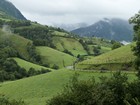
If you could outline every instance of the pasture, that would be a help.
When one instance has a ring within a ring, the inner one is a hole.
[[[108,52],[98,56],[94,57],[90,59],[88,59],[84,61],[77,64],[77,68],[82,69],[86,68],[87,69],[93,68],[92,67],[92,66],[96,65],[94,66],[103,65],[101,66],[106,65],[111,65],[109,66],[115,65],[115,69],[117,66],[118,65],[122,65],[127,63],[132,62],[134,61],[135,57],[133,54],[132,50],[132,46],[134,46],[134,42],[133,44],[131,44],[124,46],[121,47],[111,51],[108,51]]]
[[[24,101],[30,105],[45,105],[46,100],[50,99],[51,98],[57,94],[62,91],[63,87],[67,84],[72,76],[76,73],[80,74],[79,78],[82,80],[85,80],[90,78],[94,76],[95,79],[98,83],[99,81],[99,77],[104,76],[110,77],[111,76],[113,72],[112,73],[110,72],[102,73],[95,71],[75,71],[63,69],[59,70],[58,70],[50,72],[46,74],[39,75],[27,78],[25,78],[20,80],[5,82],[0,84],[0,93],[3,94],[4,94],[9,97],[15,99],[21,99],[26,100]],[[132,73],[128,72],[129,81],[134,81],[132,80],[136,79],[135,73]]]
[[[52,70],[52,69],[42,66],[36,64],[23,60],[19,58],[11,58],[14,59],[16,61],[19,66],[24,68],[28,71],[30,68],[34,68],[36,70],[47,69]]]
[[[42,59],[43,64],[49,64],[51,68],[54,64],[57,65],[61,68],[66,66],[70,66],[73,65],[73,61],[74,62],[76,58],[70,55],[59,51],[48,47],[43,46],[37,47],[36,46],[37,51],[40,55]]]

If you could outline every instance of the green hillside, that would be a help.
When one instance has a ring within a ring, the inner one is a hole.
[[[0,43],[8,46],[6,46],[6,47],[10,46],[15,49],[17,50],[17,51],[20,55],[22,57],[25,59],[29,59],[29,54],[27,50],[27,47],[28,43],[32,43],[33,42],[29,40],[22,37],[18,35],[12,34],[13,33],[2,31],[0,28]]]
[[[109,47],[101,46],[101,50],[100,48],[99,50],[101,54],[105,53],[109,51],[111,51],[111,47]],[[92,54],[93,56],[94,52],[93,50],[94,48],[96,46],[98,45],[88,45],[90,54]]]
[[[48,64],[52,67],[54,64],[59,66],[60,67],[68,66],[73,65],[74,60],[75,62],[75,57],[72,56],[64,53],[57,50],[52,49],[52,48],[40,46],[41,47],[36,47],[37,51],[41,56],[43,64]]]
[[[66,49],[71,52],[74,56],[77,56],[78,54],[82,55],[86,55],[87,53],[84,49],[82,45],[81,46],[81,42],[80,44],[79,41],[73,38],[59,37],[55,36],[57,37],[53,37],[53,42],[57,49],[61,51],[64,51]]]
[[[30,68],[34,68],[36,70],[47,69],[52,70],[52,69],[41,66],[27,61],[23,60],[19,58],[11,58],[13,59],[17,62],[19,66],[24,68],[28,71]]]
[[[95,67],[95,66],[99,65],[103,65],[101,66],[106,65],[121,64],[128,63],[132,61],[134,61],[135,58],[132,51],[132,46],[135,44],[130,44],[125,46],[124,46],[114,50],[108,52],[96,57],[94,57],[91,59],[89,59],[79,63],[77,66],[77,68],[82,69],[94,69]]]
[[[31,77],[15,81],[9,82],[7,82],[0,84],[0,93],[10,97],[14,99],[22,99],[30,105],[45,105],[46,100],[49,99],[55,95],[63,89],[61,88],[65,85],[64,84],[68,83],[69,79],[75,72],[76,71],[62,70],[59,70],[55,71],[45,74]],[[109,76],[112,74],[110,73],[89,72],[80,72],[80,71],[76,73],[78,73],[80,74],[80,78],[85,80],[86,79],[90,78],[90,77],[94,76],[97,81],[99,81],[99,78],[97,77],[104,76]],[[128,74],[129,78],[129,80],[132,80],[136,78],[137,77],[133,74]]]
[[[63,32],[55,31],[51,33],[54,35],[64,37],[69,35],[70,34]]]

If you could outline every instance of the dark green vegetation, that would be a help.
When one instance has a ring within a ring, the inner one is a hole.
[[[140,80],[138,80],[131,82],[128,81],[128,76],[125,74],[120,73],[122,72],[116,72],[110,77],[100,77],[100,82],[95,81],[94,77],[87,80],[81,80],[78,78],[78,74],[75,74],[68,84],[64,87],[63,91],[48,101],[46,105],[139,105],[140,96],[139,94],[140,90],[139,85],[140,87]]]
[[[26,19],[20,12],[12,3],[7,0],[0,0],[0,18],[6,19],[10,19],[8,18],[13,19],[17,19],[26,20]]]
[[[21,100],[17,101],[18,100],[11,100],[5,96],[4,95],[0,95],[0,105],[28,105],[26,104],[25,103],[25,102]]]
[[[96,23],[86,27],[77,29],[72,31],[72,33],[78,34],[78,35],[82,36],[93,37],[91,36],[99,37],[111,40],[124,41],[122,40],[128,41],[132,41],[133,37],[133,32],[132,25],[129,24],[127,20],[117,19],[118,18],[110,19],[105,18],[104,20],[101,20],[97,22]]]
[[[135,33],[134,36],[134,40],[136,41],[136,45],[133,49],[135,57],[136,55],[135,63],[135,67],[137,71],[138,69],[138,75],[140,79],[140,12],[136,13],[138,14],[134,14],[136,15],[131,18],[130,19],[130,23],[133,23],[134,24],[134,28],[133,28]]]

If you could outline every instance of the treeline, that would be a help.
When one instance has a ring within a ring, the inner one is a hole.
[[[86,50],[88,54],[90,54],[88,44],[86,43],[87,42],[81,39],[79,39],[79,41],[82,45],[85,50]]]
[[[48,69],[35,70],[34,68],[30,68],[28,71],[24,68],[20,67],[15,60],[11,59],[7,59],[3,64],[3,68],[1,69],[0,70],[0,82],[1,82],[9,80],[14,80],[21,79],[25,77],[28,77],[40,74],[43,74],[49,72],[51,71]]]
[[[139,105],[140,101],[140,80],[138,79],[134,81],[130,82],[128,81],[128,77],[126,74],[119,72],[115,72],[110,78],[104,77],[100,77],[100,82],[96,82],[94,78],[90,78],[89,80],[82,80],[78,78],[78,74],[75,74],[68,84],[64,87],[63,91],[48,101],[46,105]]]
[[[14,29],[14,33],[16,33],[28,39],[32,40],[34,45],[37,46],[46,46],[54,48],[56,48],[52,41],[52,37],[51,33],[50,33],[48,28],[46,27],[48,26],[30,26],[28,27],[16,28]]]
[[[31,25],[31,21],[27,20],[14,20],[14,19],[10,21],[9,19],[9,21],[0,19],[0,25],[1,29],[4,25],[8,25],[12,28],[20,27],[25,26],[30,26]]]

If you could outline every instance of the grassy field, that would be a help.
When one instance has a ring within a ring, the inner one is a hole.
[[[53,34],[51,35],[60,36],[68,36],[68,33],[56,31],[55,31],[51,33]]]
[[[28,61],[23,60],[19,58],[11,58],[13,59],[17,62],[19,66],[25,68],[27,71],[31,68],[35,68],[35,70],[47,69],[52,70],[52,69],[41,66],[33,63],[28,62]]]
[[[82,55],[86,55],[87,53],[84,49],[82,45],[79,43],[79,41],[73,38],[58,37],[53,37],[53,42],[55,46],[56,46],[58,50],[63,51],[65,50],[63,49],[66,49],[71,52],[72,52],[73,55],[77,56],[78,54]]]
[[[89,59],[79,63],[77,66],[77,68],[87,68],[93,65],[99,65],[110,64],[114,64],[112,63],[116,64],[127,63],[133,61],[135,58],[132,51],[132,45],[133,45],[135,44],[130,44],[125,46],[124,46],[114,50],[110,51],[99,56],[95,57],[91,59]]]
[[[111,51],[111,49],[112,48],[108,47],[101,46],[101,53],[105,53],[109,51]]]
[[[64,69],[62,70],[52,71],[52,72],[45,74],[40,75],[27,78],[15,81],[1,83],[0,86],[0,93],[5,95],[14,99],[22,99],[30,105],[45,105],[46,100],[51,98],[52,97],[57,94],[57,93],[62,91],[62,87],[66,84],[75,72],[76,71],[72,71]],[[99,79],[98,77],[104,76],[108,76],[108,77],[112,75],[112,74],[108,72],[106,73],[94,72],[90,72],[78,71],[76,72],[80,74],[80,79],[85,80],[89,78],[94,76],[96,81],[99,81]],[[129,76],[129,80],[131,81],[135,79],[137,79],[136,78],[135,74],[131,73],[129,73],[128,76]]]
[[[73,65],[73,63],[76,59],[76,58],[68,54],[66,54],[57,50],[52,49],[52,48],[40,46],[41,47],[36,47],[38,53],[41,55],[42,61],[44,64],[49,64],[51,67],[55,64],[59,66],[60,67],[69,66]]]

